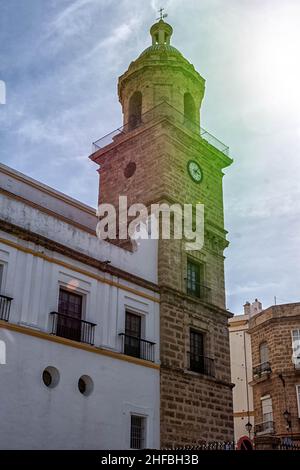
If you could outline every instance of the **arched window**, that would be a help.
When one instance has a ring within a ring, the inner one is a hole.
[[[141,122],[142,106],[142,93],[136,90],[130,98],[129,103],[129,129],[133,129],[138,126]]]
[[[260,355],[260,364],[263,364],[269,362],[269,351],[268,347],[267,342],[262,342],[260,345],[259,349]]]
[[[192,95],[189,93],[185,93],[184,96],[184,115],[187,120],[194,122],[196,121],[196,110],[194,101]]]

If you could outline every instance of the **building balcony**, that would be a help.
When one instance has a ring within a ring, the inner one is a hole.
[[[207,285],[200,283],[194,281],[187,278],[186,279],[186,291],[188,295],[195,297],[206,302],[211,303],[212,299],[211,290]]]
[[[96,324],[67,315],[56,312],[51,312],[50,314],[52,317],[52,335],[58,336],[83,343],[94,345],[94,332]]]
[[[214,359],[209,358],[204,356],[191,353],[188,354],[189,362],[189,370],[195,372],[203,374],[208,376],[215,377],[215,366]]]
[[[0,320],[7,321],[9,321],[9,317],[10,313],[11,302],[13,299],[13,298],[0,294]]]
[[[270,362],[263,362],[253,367],[253,380],[258,381],[268,379],[272,371],[271,367]]]
[[[255,425],[254,430],[256,436],[265,435],[270,435],[275,433],[275,426],[273,421],[271,420],[269,421],[264,421]]]
[[[155,360],[155,343],[150,341],[133,336],[125,334],[126,333],[120,333],[119,335],[122,339],[122,350],[123,354],[134,357],[142,359],[147,361],[154,362]]]

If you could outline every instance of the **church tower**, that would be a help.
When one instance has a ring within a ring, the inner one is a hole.
[[[123,127],[95,143],[95,150],[90,158],[99,165],[100,180],[99,203],[110,203],[117,207],[119,195],[128,196],[128,205],[141,202],[149,208],[152,203],[204,204],[204,245],[201,250],[187,251],[185,240],[157,240],[157,264],[161,303],[160,307],[161,407],[161,447],[195,445],[205,441],[233,439],[232,388],[230,377],[229,339],[227,325],[229,316],[225,304],[224,265],[224,250],[228,244],[224,227],[223,206],[223,169],[232,163],[227,147],[201,128],[200,111],[205,89],[205,81],[195,69],[171,43],[173,29],[162,17],[150,29],[152,44],[135,61],[131,62],[127,71],[119,78],[118,93],[123,112]]]

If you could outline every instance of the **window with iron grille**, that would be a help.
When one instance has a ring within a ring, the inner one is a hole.
[[[135,415],[131,415],[131,419],[130,440],[130,448],[133,449],[143,449],[145,445],[145,430],[146,418],[144,417],[139,416]]]
[[[197,331],[191,330],[190,333],[190,370],[197,372],[203,372],[204,370],[204,337],[203,333]]]

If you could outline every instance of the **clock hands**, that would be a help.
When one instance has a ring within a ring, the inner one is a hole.
[[[193,169],[193,173],[198,176],[200,177],[201,176],[201,172],[199,168],[195,167]]]

